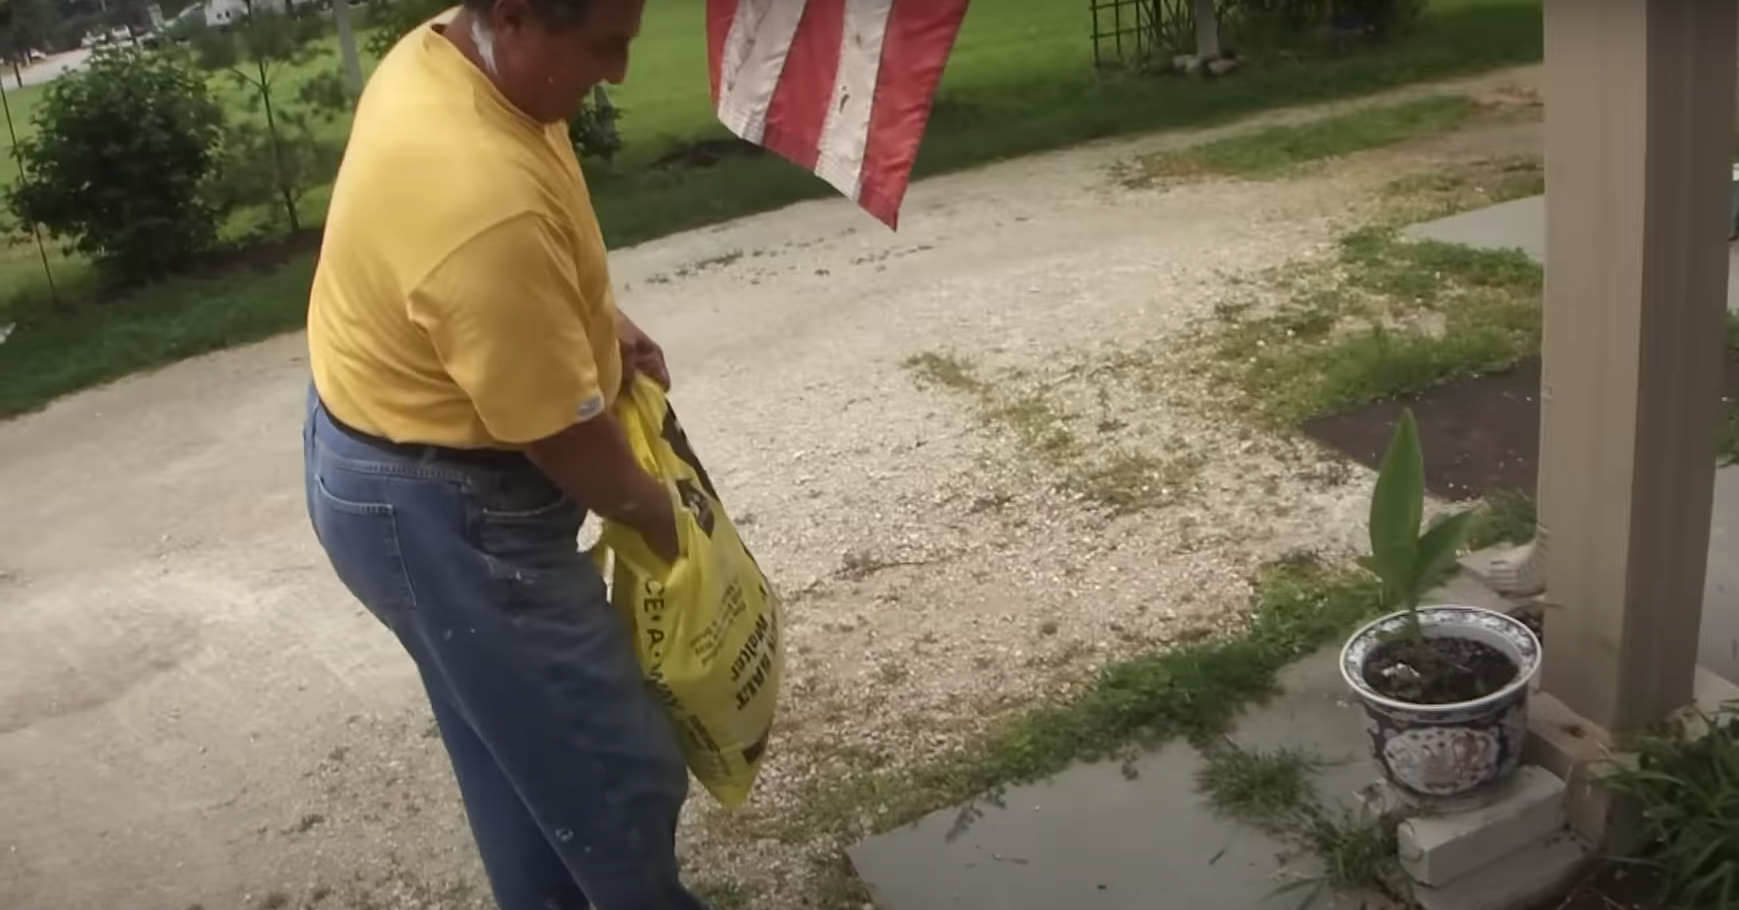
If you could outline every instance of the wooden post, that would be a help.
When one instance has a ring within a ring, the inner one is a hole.
[[[1547,614],[1544,692],[1587,721],[1615,734],[1636,730],[1691,702],[1705,579],[1725,328],[1729,191],[1739,33],[1739,4],[1651,0],[1545,0],[1547,247],[1543,398],[1542,515],[1552,532],[1547,589],[1556,608]]]

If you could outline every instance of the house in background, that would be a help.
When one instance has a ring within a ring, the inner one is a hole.
[[[278,12],[288,12],[292,9],[318,2],[318,0],[250,0],[219,0],[204,0],[203,4],[196,4],[194,8],[202,9],[207,27],[222,28],[245,17],[253,10],[270,10]]]

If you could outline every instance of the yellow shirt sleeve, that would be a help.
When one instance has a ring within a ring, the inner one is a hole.
[[[427,333],[438,358],[456,385],[470,398],[485,429],[502,444],[521,445],[543,439],[603,412],[607,404],[583,315],[593,308],[613,307],[609,301],[586,301],[579,279],[576,252],[542,216],[530,213],[512,217],[470,238],[441,261],[409,296],[410,318]],[[592,322],[611,325],[613,317]]]

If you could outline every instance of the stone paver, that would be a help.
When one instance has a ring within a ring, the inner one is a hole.
[[[1078,765],[1048,782],[1008,790],[995,805],[981,805],[969,824],[959,808],[936,813],[915,826],[870,839],[853,849],[851,857],[880,910],[950,910],[985,907],[1003,910],[1152,910],[1175,907],[1190,910],[1297,910],[1317,869],[1314,859],[1265,834],[1215,815],[1199,794],[1195,777],[1204,760],[1195,749],[1179,741],[1127,765],[1111,762]],[[1352,807],[1358,791],[1374,777],[1365,752],[1361,710],[1347,698],[1336,667],[1337,647],[1313,655],[1283,673],[1284,696],[1247,714],[1232,738],[1251,749],[1286,745],[1308,750],[1325,761],[1317,780],[1324,797]],[[1310,906],[1319,910],[1379,910],[1393,905],[1376,894],[1324,894]]]
[[[1543,263],[1545,256],[1545,196],[1536,196],[1504,203],[1413,226],[1402,232],[1407,236],[1418,239],[1460,244],[1487,249],[1516,249]],[[1728,311],[1739,312],[1739,282],[1729,279]],[[1739,250],[1730,249],[1730,276],[1739,271]]]

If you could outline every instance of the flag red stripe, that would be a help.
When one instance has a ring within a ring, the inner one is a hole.
[[[716,108],[720,99],[720,90],[725,49],[736,15],[740,0],[708,0],[706,16],[710,79],[713,104]]]
[[[844,0],[805,0],[802,15],[785,60],[778,85],[768,106],[762,146],[808,170],[815,170],[819,154],[819,144],[839,69],[844,29]]]
[[[894,228],[932,107],[934,94],[966,13],[969,0],[708,0],[707,18],[710,73],[715,107],[722,121],[735,133],[825,178],[879,220]]]
[[[871,116],[858,201],[868,213],[894,228],[932,107],[934,96],[968,7],[967,0],[895,0],[882,50],[882,63]]]

